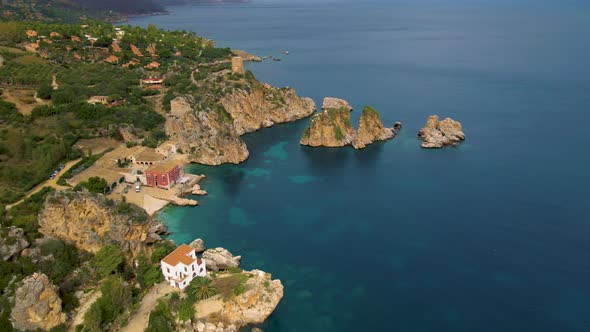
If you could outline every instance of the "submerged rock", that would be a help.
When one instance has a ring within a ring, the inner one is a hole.
[[[367,105],[363,110],[359,122],[359,126],[352,144],[355,149],[361,149],[376,141],[382,141],[390,139],[395,136],[394,128],[385,128],[381,120],[379,113],[373,108]]]
[[[11,313],[11,320],[14,328],[20,330],[35,330],[40,329],[45,330],[49,330],[58,325],[65,323],[67,319],[66,314],[62,312],[62,302],[59,296],[59,288],[51,283],[45,274],[35,273],[22,281],[22,285],[16,290],[15,299],[15,303]]]
[[[449,118],[440,121],[437,115],[431,115],[428,119],[425,127],[418,132],[418,138],[423,141],[421,145],[422,148],[441,148],[448,145],[455,146],[465,139],[465,135],[462,130],[462,124]]]

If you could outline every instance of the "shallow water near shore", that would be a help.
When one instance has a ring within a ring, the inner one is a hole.
[[[199,199],[201,207],[168,207],[159,214],[173,233],[172,238],[180,244],[201,236],[209,247],[221,246],[243,256],[243,268],[269,271],[285,285],[285,298],[262,329],[272,331],[590,331],[590,247],[589,235],[590,136],[585,125],[590,120],[590,4],[580,2],[485,1],[343,2],[293,2],[266,0],[234,5],[190,5],[169,7],[171,15],[131,19],[130,23],[191,30],[217,41],[217,45],[243,49],[255,54],[281,56],[282,62],[269,61],[247,65],[260,80],[279,86],[289,85],[320,103],[324,95],[346,98],[355,108],[353,116],[355,127],[362,105],[369,104],[378,109],[387,125],[399,120],[405,125],[396,139],[357,151],[351,149],[314,149],[300,146],[298,140],[309,120],[277,126],[244,136],[251,158],[243,164],[215,167],[189,166],[191,173],[208,175],[202,186],[210,195]],[[415,135],[430,114],[451,117],[462,122],[467,140],[459,147],[430,151],[420,149]]]

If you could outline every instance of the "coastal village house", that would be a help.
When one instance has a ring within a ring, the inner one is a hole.
[[[146,184],[149,186],[161,188],[166,189],[170,189],[174,184],[178,183],[180,179],[184,176],[184,169],[181,163],[175,160],[171,160],[158,163],[152,166],[145,171],[146,177]]]
[[[156,164],[160,161],[167,159],[168,158],[158,153],[157,153],[155,149],[146,147],[138,147],[135,149],[133,149],[132,153],[126,159],[138,165],[152,165]]]
[[[183,289],[191,283],[192,279],[199,276],[204,277],[207,275],[205,262],[196,256],[196,250],[185,244],[183,244],[161,260],[161,270],[166,280],[171,286]]]
[[[166,159],[170,158],[172,156],[177,153],[177,147],[176,142],[171,141],[167,141],[158,146],[155,151],[161,155]]]

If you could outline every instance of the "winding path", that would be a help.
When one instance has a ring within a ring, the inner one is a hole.
[[[58,179],[67,171],[82,159],[78,159],[67,162],[64,167],[53,179],[49,179],[39,184],[29,191],[23,198],[16,202],[5,206],[7,211],[12,207],[22,203],[25,199],[38,192],[45,187],[51,187],[57,190],[63,190],[69,187],[58,185],[57,183]]]
[[[120,332],[142,332],[147,328],[149,321],[149,315],[156,306],[158,299],[163,297],[178,290],[169,285],[166,281],[153,286],[147,294],[143,298],[139,307],[133,316],[132,316],[127,325],[120,329]]]

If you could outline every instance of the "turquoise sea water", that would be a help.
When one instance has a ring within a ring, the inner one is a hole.
[[[334,150],[301,147],[297,142],[308,120],[269,128],[246,136],[251,158],[241,165],[214,167],[192,166],[190,172],[208,174],[203,186],[210,193],[197,208],[169,207],[160,214],[179,243],[202,237],[209,247],[222,246],[243,257],[243,268],[268,270],[285,285],[285,298],[263,328],[267,331],[590,331],[590,191],[590,136],[590,3],[570,1],[473,1],[299,2],[269,0],[237,5],[193,5],[170,7],[171,15],[133,19],[130,23],[191,30],[217,41],[218,45],[244,49],[256,54],[281,56],[283,61],[247,65],[260,79],[275,85],[289,85],[320,103],[324,95],[346,98],[358,110],[367,103],[377,108],[386,122],[402,121],[405,127],[396,139],[358,151],[347,148]],[[430,113],[461,120],[468,139],[460,147],[434,151],[421,150],[415,135]]]

